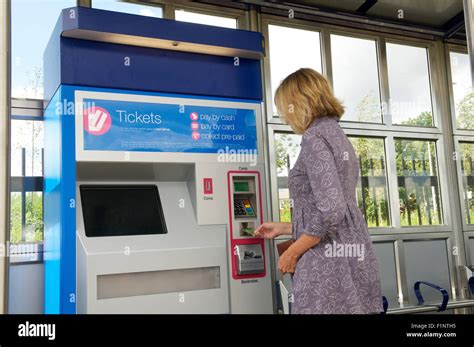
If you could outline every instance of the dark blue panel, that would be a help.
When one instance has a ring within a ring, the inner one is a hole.
[[[260,61],[251,59],[240,59],[237,67],[234,63],[234,58],[140,47],[110,44],[98,42],[66,38],[61,38],[61,66],[62,70],[61,83],[65,84],[162,92],[260,100],[262,99]],[[124,64],[125,57],[130,57],[130,67]]]
[[[263,38],[261,33],[244,30],[238,30],[177,21],[101,10],[80,7],[76,8],[77,14],[71,15],[71,9],[66,9],[62,11],[63,31],[68,30],[80,29],[145,37],[176,41],[188,42],[207,45],[225,47],[240,49],[262,53],[264,52]]]
[[[61,68],[61,61],[60,56],[61,50],[60,46],[61,34],[61,24],[59,20],[54,29],[44,52],[43,57],[44,86],[44,99],[50,101],[60,84]]]

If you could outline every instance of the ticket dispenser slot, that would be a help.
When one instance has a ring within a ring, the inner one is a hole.
[[[240,245],[237,245],[235,251],[237,259],[237,271],[238,275],[244,275],[251,274],[260,273],[264,271],[264,261],[263,252],[262,248],[260,244],[249,244],[245,245],[244,244]]]

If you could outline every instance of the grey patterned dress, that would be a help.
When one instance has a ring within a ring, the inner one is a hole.
[[[361,314],[382,312],[381,292],[378,267],[365,220],[357,205],[355,190],[358,174],[358,163],[354,149],[336,119],[324,117],[315,119],[303,135],[299,157],[289,175],[290,196],[293,201],[293,214],[292,218],[293,236],[296,240],[303,234],[321,237],[321,242],[307,252],[299,259],[293,278],[293,293],[292,313],[301,314],[305,313],[318,314]]]

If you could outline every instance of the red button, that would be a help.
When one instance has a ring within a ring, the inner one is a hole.
[[[213,194],[213,187],[212,178],[203,178],[204,195],[205,194]]]

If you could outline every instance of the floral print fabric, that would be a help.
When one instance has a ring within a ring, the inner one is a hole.
[[[305,313],[316,314],[361,314],[382,312],[381,292],[378,266],[365,220],[357,204],[355,192],[359,171],[357,157],[349,140],[335,118],[324,117],[315,119],[303,135],[300,154],[289,174],[289,182],[290,196],[293,201],[293,213],[292,217],[293,237],[297,240],[303,233],[321,238],[321,242],[303,255],[299,260],[293,278],[292,313],[301,314]]]

